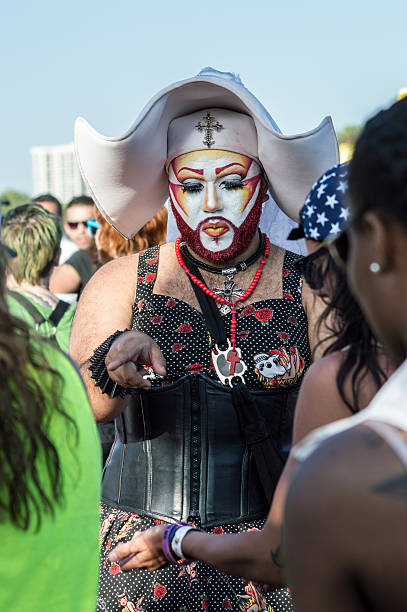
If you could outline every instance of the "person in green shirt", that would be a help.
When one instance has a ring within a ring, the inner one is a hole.
[[[39,205],[33,204],[25,204],[10,211],[4,218],[2,229],[2,237],[5,244],[16,252],[17,256],[11,265],[7,280],[9,290],[7,299],[11,312],[31,326],[42,336],[48,338],[62,350],[68,353],[71,327],[75,311],[74,307],[59,299],[49,289],[49,281],[53,268],[57,265],[60,253],[60,243],[62,235],[62,225],[59,218]]]
[[[0,610],[17,612],[55,610],[62,612],[88,612],[96,608],[99,552],[98,543],[98,513],[101,473],[101,452],[96,428],[83,384],[74,366],[67,356],[34,333],[32,328],[8,311],[5,289],[6,258],[4,248],[0,245],[0,395],[2,399],[0,403],[0,540],[2,553],[0,559]]]

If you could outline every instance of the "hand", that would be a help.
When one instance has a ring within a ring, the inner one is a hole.
[[[135,331],[127,331],[119,336],[113,343],[106,357],[105,362],[110,378],[121,386],[125,387],[149,389],[151,385],[150,381],[142,378],[149,373],[144,369],[137,368],[137,364],[142,365],[151,365],[156,374],[162,376],[166,375],[166,361],[161,351],[156,343],[147,335],[141,332]]]
[[[136,532],[128,542],[120,543],[108,556],[109,562],[118,562],[124,572],[137,568],[147,569],[149,571],[154,571],[169,564],[162,550],[162,535],[166,525],[159,525],[142,532]]]

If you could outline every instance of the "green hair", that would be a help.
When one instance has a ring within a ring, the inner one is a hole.
[[[12,209],[4,218],[2,226],[2,236],[3,242],[17,253],[16,261],[12,263],[12,270],[17,282],[27,281],[30,285],[37,285],[40,279],[48,274],[51,268],[61,241],[63,231],[61,222],[57,216],[36,204],[26,204]]]

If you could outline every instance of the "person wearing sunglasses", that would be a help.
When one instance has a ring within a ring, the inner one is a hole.
[[[73,294],[77,300],[86,284],[97,269],[97,256],[94,235],[96,231],[93,209],[93,200],[87,196],[79,196],[72,199],[66,207],[64,228],[67,235],[78,249],[60,266],[54,270],[50,283],[51,290],[58,295],[63,294]]]

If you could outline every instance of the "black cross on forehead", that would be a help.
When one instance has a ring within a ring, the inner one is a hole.
[[[215,142],[212,137],[214,129],[219,132],[224,127],[208,112],[206,116],[207,117],[203,117],[204,123],[200,122],[194,127],[199,131],[205,131],[205,137],[203,142],[209,149]]]

